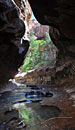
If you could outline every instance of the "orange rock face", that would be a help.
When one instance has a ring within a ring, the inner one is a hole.
[[[21,17],[25,22],[26,20],[26,22],[28,26],[32,15],[32,10],[30,5],[28,1],[29,0],[24,1],[26,0],[20,0],[22,1],[16,0],[14,0],[14,1],[19,8],[20,9]]]

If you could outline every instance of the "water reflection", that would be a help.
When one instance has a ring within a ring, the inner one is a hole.
[[[31,130],[38,130],[38,126],[39,128],[39,130],[44,130],[43,126],[41,129],[41,122],[50,118],[60,116],[58,115],[62,112],[61,111],[58,107],[54,106],[50,106],[45,102],[47,101],[48,103],[51,99],[53,95],[53,94],[50,90],[46,89],[48,90],[41,88],[43,89],[31,89],[32,86],[24,86],[26,87],[22,87],[16,88],[14,91],[10,92],[12,91],[7,92],[9,91],[0,94],[0,130],[17,130],[19,129],[24,130],[22,129]],[[44,105],[43,101],[44,99],[45,103]]]
[[[25,97],[29,98],[33,98],[46,97],[52,97],[54,95],[52,93],[39,91],[35,90],[37,91],[29,91],[25,93]]]
[[[37,129],[35,130],[39,129],[35,127],[39,126],[37,127],[39,127],[40,124],[41,126],[41,122],[45,120],[48,120],[49,118],[58,117],[61,112],[61,111],[58,107],[54,106],[42,105],[38,103],[34,104],[28,104],[23,107],[24,108],[19,109],[19,113],[20,117],[21,118],[26,121],[24,122],[27,124],[27,128],[25,129],[32,129],[33,130],[33,126],[35,128]]]

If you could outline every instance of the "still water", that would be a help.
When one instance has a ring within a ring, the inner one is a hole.
[[[61,111],[58,107],[50,105],[50,99],[51,101],[54,96],[54,93],[50,88],[32,85],[25,85],[21,86],[21,85],[15,89],[11,91],[6,91],[2,93],[0,93],[0,130],[39,130],[50,130],[50,128],[44,123],[51,118],[56,117],[58,117],[61,112]]]

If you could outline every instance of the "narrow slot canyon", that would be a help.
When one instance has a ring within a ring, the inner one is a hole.
[[[40,0],[35,0],[37,1],[31,0],[0,0],[0,130],[59,130],[75,130],[75,1],[73,0]]]

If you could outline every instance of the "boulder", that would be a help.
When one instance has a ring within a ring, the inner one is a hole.
[[[15,82],[20,83],[26,84],[30,84],[37,85],[35,84],[40,85],[51,85],[51,77],[55,75],[55,69],[47,66],[42,66],[44,67],[40,67],[36,69],[31,70],[27,72],[19,73],[15,76]]]

